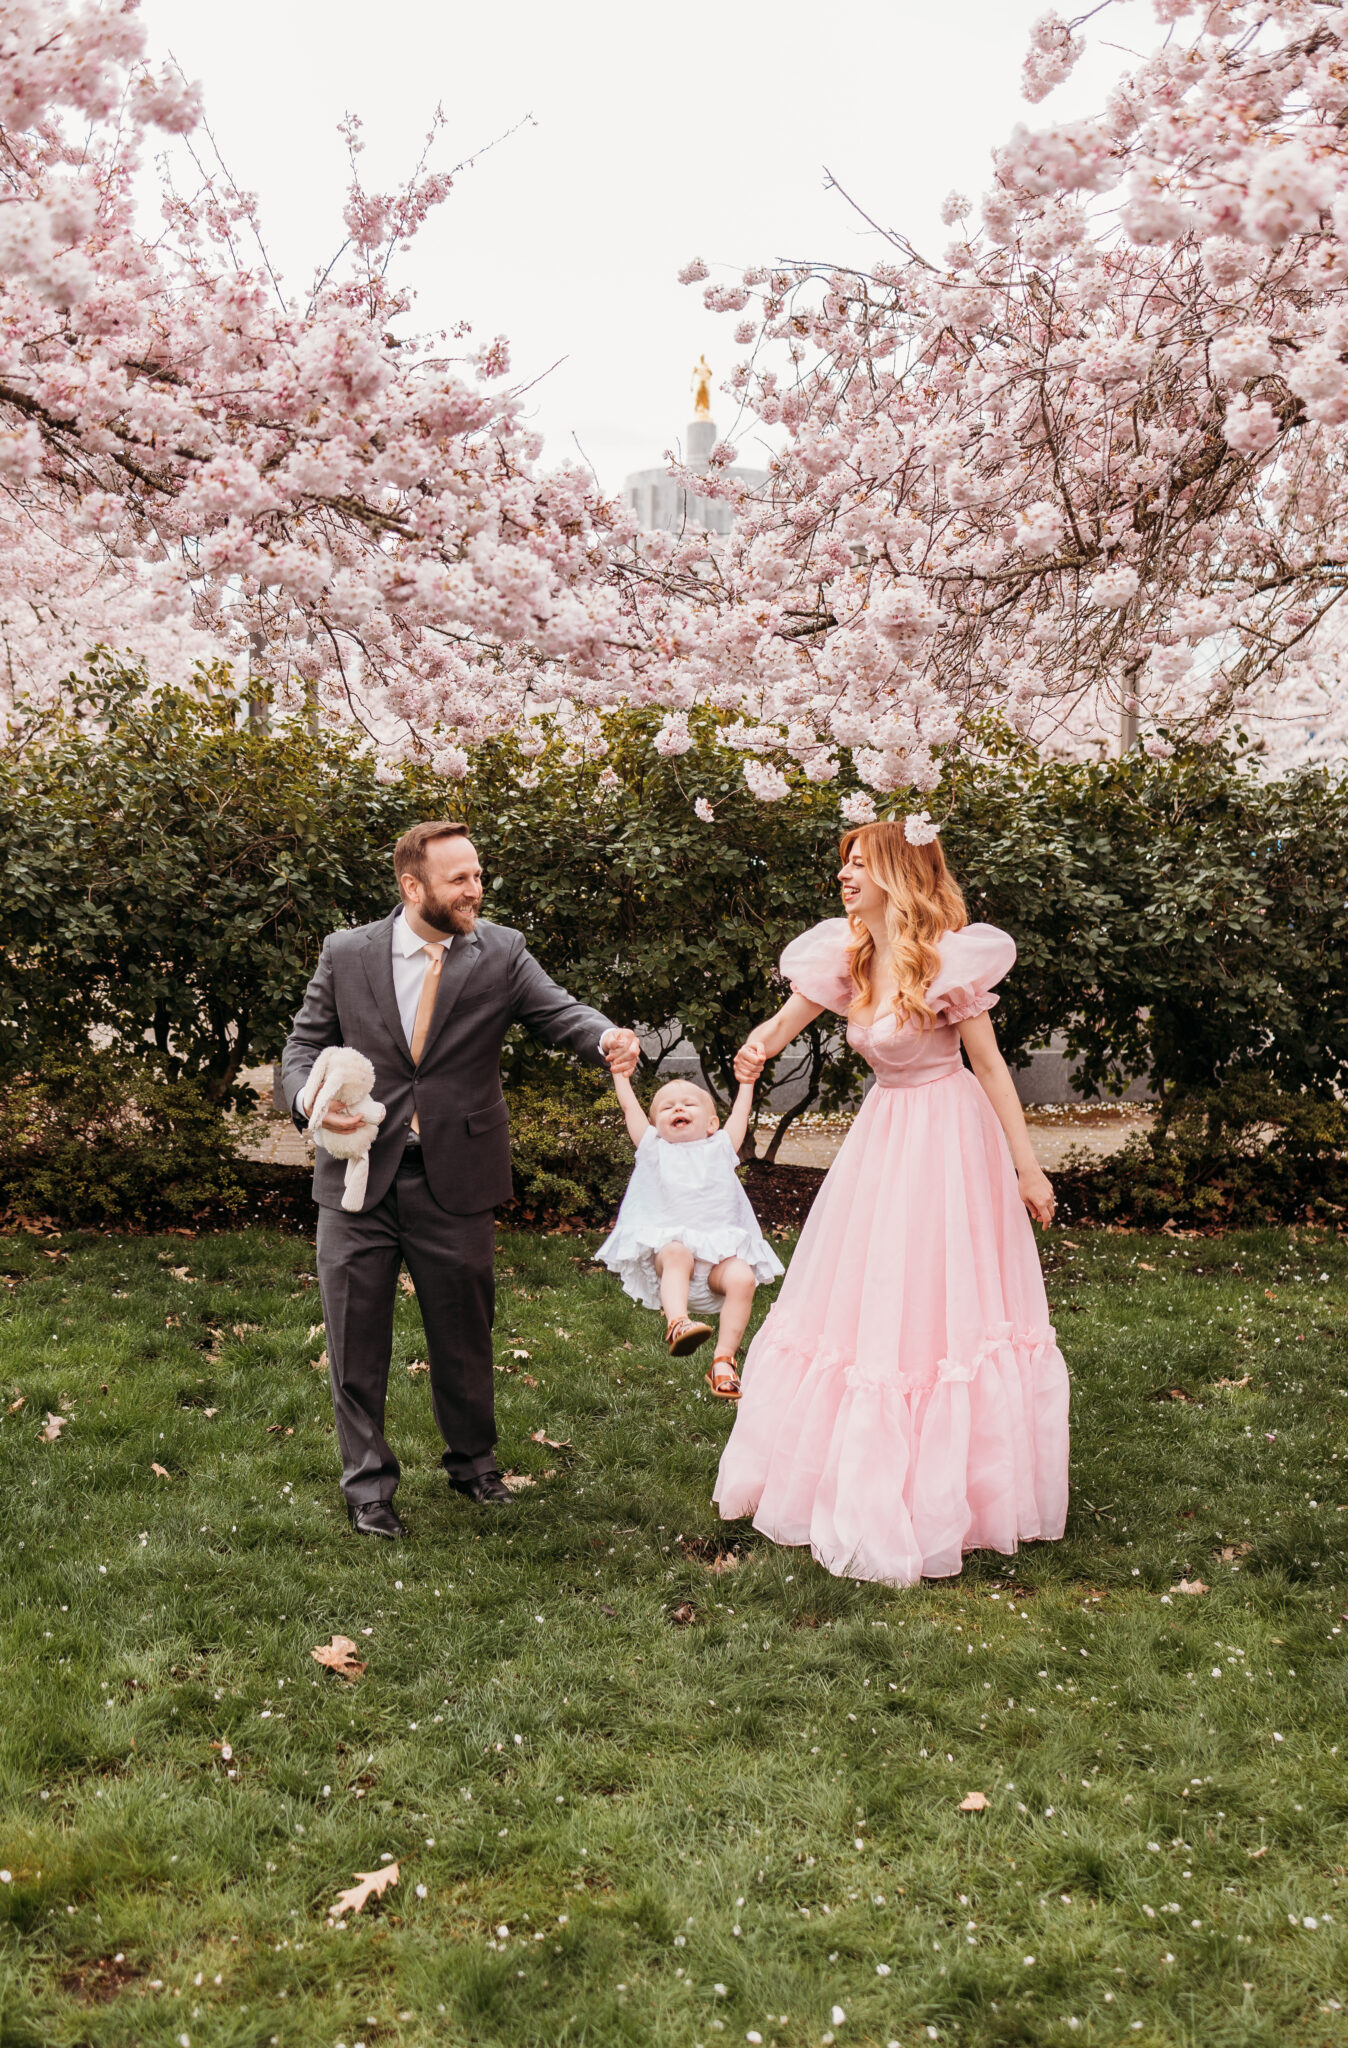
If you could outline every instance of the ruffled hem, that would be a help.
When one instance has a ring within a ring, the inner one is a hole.
[[[1022,1541],[1060,1538],[1066,1521],[1069,1377],[1051,1326],[1013,1332],[1011,1324],[994,1325],[966,1355],[945,1357],[921,1372],[875,1372],[833,1350],[807,1351],[779,1340],[766,1323],[744,1370],[744,1397],[721,1466],[714,1498],[724,1520],[752,1515],[755,1527],[776,1543],[807,1546],[830,1573],[902,1586],[959,1573],[965,1553],[984,1547],[1010,1556]]]
[[[785,1269],[761,1234],[734,1226],[706,1228],[686,1227],[655,1233],[620,1223],[594,1257],[618,1276],[626,1293],[647,1308],[660,1309],[659,1279],[654,1262],[656,1253],[672,1242],[681,1242],[692,1250],[697,1267],[708,1271],[727,1258],[739,1257],[751,1266],[758,1285],[767,1285],[780,1278]]]
[[[1000,998],[995,994],[962,989],[953,991],[949,996],[940,998],[936,1006],[937,1012],[946,1024],[956,1025],[989,1011],[998,1004]]]

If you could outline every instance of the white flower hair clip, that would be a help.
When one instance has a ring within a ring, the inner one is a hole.
[[[907,815],[904,828],[905,838],[908,843],[915,846],[926,845],[938,838],[940,828],[931,818],[929,812],[925,810],[918,813]]]

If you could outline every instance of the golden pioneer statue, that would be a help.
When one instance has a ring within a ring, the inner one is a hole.
[[[692,377],[692,387],[694,399],[694,417],[699,418],[711,418],[711,400],[710,391],[712,371],[703,354],[694,370]]]

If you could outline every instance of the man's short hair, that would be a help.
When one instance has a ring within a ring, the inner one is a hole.
[[[410,873],[424,885],[427,880],[426,850],[430,844],[440,839],[460,836],[467,837],[470,830],[465,822],[439,820],[419,822],[404,833],[395,846],[393,860],[395,878],[400,878],[405,873]]]

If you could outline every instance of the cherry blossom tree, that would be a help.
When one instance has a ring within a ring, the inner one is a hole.
[[[951,243],[932,259],[877,227],[884,254],[870,269],[786,263],[703,286],[707,307],[737,317],[739,435],[760,424],[780,443],[768,488],[755,498],[727,478],[698,478],[696,489],[735,500],[737,519],[726,544],[665,536],[634,548],[623,567],[643,640],[646,687],[672,705],[664,745],[679,750],[681,711],[698,700],[720,707],[750,788],[768,801],[785,797],[794,777],[830,780],[845,749],[867,789],[844,802],[847,816],[870,816],[876,797],[937,787],[942,748],[974,744],[989,712],[1047,746],[1080,752],[1104,730],[1163,754],[1180,734],[1279,715],[1343,733],[1334,676],[1315,660],[1348,583],[1348,9],[1308,0],[1153,0],[1158,46],[1119,80],[1099,118],[1018,129],[994,157],[992,184],[977,208],[955,193],[943,208]],[[1057,86],[1116,9],[1108,0],[1074,23],[1046,13],[1033,28],[1023,87],[1033,103]],[[708,267],[695,261],[683,281],[704,284]]]
[[[251,693],[368,723],[396,758],[411,747],[460,774],[473,739],[514,725],[525,702],[584,702],[602,672],[608,694],[621,684],[620,594],[605,574],[614,509],[578,469],[542,475],[503,339],[467,358],[407,336],[408,300],[390,270],[452,181],[423,162],[400,193],[369,193],[360,179],[358,124],[347,125],[352,168],[344,251],[300,301],[285,296],[268,262],[253,204],[211,158],[194,91],[148,64],[134,0],[0,0],[0,640],[9,706],[40,706],[90,646],[130,647],[150,668],[179,676],[195,655],[246,663]],[[139,226],[132,187],[154,129],[185,137],[200,179],[187,195],[165,183],[162,230],[152,241]]]

